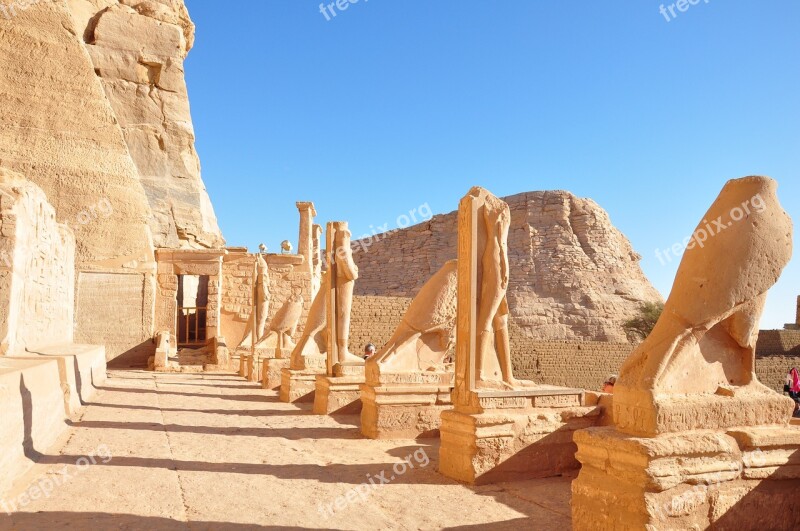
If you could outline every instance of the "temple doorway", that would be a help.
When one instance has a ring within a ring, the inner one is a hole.
[[[207,320],[209,275],[178,275],[177,306],[177,331],[179,348],[187,347],[194,348],[205,345],[207,338]]]

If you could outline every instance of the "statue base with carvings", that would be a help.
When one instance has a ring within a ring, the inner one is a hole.
[[[577,457],[582,464],[581,472],[572,485],[573,529],[787,529],[800,527],[800,499],[796,494],[800,488],[800,427],[789,424],[794,405],[792,400],[754,382],[748,386],[721,388],[715,394],[670,396],[620,387],[613,400],[615,426],[589,429],[576,433]]]
[[[314,355],[304,356],[305,369],[295,369],[287,368],[281,370],[281,381],[279,397],[281,401],[289,403],[300,402],[313,402],[315,397],[316,381],[317,376],[325,373],[326,369],[327,357],[324,355]]]
[[[454,383],[454,372],[419,372],[379,374],[375,374],[367,374],[366,384],[361,385],[361,431],[364,436],[373,439],[410,439],[439,437],[442,412],[452,408],[451,394]]]
[[[556,476],[566,472],[578,469],[573,438],[574,431],[598,425],[600,421],[602,407],[584,407],[583,390],[543,385],[515,390],[495,390],[483,389],[467,392],[460,398],[454,390],[454,409],[441,412],[441,438],[439,471],[446,476],[468,484],[487,484],[513,480]]]
[[[360,413],[361,407],[360,386],[365,383],[365,369],[364,364],[335,364],[334,369],[334,375],[321,374],[316,376],[313,413],[319,415],[342,414],[350,413],[355,414]]]

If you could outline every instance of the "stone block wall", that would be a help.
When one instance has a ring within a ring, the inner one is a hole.
[[[351,349],[354,354],[362,354],[365,345],[372,342],[379,351],[389,340],[405,314],[412,299],[407,297],[355,296],[351,313],[351,320],[350,339]]]
[[[223,258],[222,277],[221,335],[227,340],[229,349],[239,344],[246,334],[250,318],[253,312],[256,266],[255,256],[245,252],[230,252]]]
[[[95,341],[106,346],[107,361],[114,361],[112,367],[146,366],[148,357],[154,353],[155,347],[151,339],[152,335],[156,289],[155,275],[135,272],[123,273],[116,271],[80,271],[77,278],[76,325],[75,341],[81,343],[91,343]]]
[[[557,341],[541,341],[526,339],[518,327],[512,324],[510,330],[512,357],[516,377],[547,384],[581,388],[596,391],[600,390],[607,375],[618,374],[622,364],[636,346],[624,343]],[[800,367],[800,330],[761,330],[758,340],[756,358],[756,372],[760,382],[781,393],[787,371],[792,367]]]
[[[512,360],[516,378],[528,379],[539,383],[599,391],[607,377],[612,374],[618,374],[619,369],[634,347],[627,343],[584,342],[570,341],[544,341],[528,340],[516,333],[511,329],[511,338]]]
[[[762,330],[759,335],[757,347],[756,372],[759,379],[763,384],[782,393],[786,373],[793,367],[800,367],[800,330]]]
[[[55,211],[42,190],[19,174],[0,170],[0,354],[5,355],[23,353],[26,348],[72,342],[73,336],[75,274],[75,239],[71,230],[56,221]]]

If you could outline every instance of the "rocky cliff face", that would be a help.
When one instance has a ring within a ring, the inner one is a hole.
[[[152,239],[147,223],[150,212],[146,196],[114,111],[94,72],[92,63],[74,27],[65,2],[41,2],[18,8],[0,20],[0,166],[14,170],[37,184],[46,194],[48,200],[55,208],[58,221],[69,225],[75,233],[77,244],[76,262],[78,269],[134,267],[154,260]]]
[[[183,59],[191,47],[194,29],[182,0],[47,0],[0,2],[0,173],[5,168],[21,174],[43,189],[59,223],[67,224],[75,234],[75,341],[105,345],[109,359],[122,354],[152,349],[155,289],[155,247],[196,248],[224,245],[201,178],[183,73]]]
[[[155,247],[186,248],[218,247],[224,244],[209,197],[201,179],[199,160],[194,145],[195,139],[184,75],[183,62],[194,41],[194,26],[182,0],[67,0],[73,20],[117,118],[152,211],[149,221]]]
[[[509,238],[511,273],[508,301],[516,328],[533,340],[585,340],[626,342],[623,323],[637,313],[642,302],[663,300],[644,275],[639,265],[641,257],[635,253],[626,237],[612,225],[607,213],[590,199],[582,199],[563,191],[524,193],[504,198],[511,208],[512,222]],[[456,257],[457,215],[453,213],[436,216],[427,222],[379,237],[372,241],[357,242],[354,256],[361,272],[355,291],[360,295],[413,296],[446,261]]]

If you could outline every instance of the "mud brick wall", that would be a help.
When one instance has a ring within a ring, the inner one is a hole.
[[[22,177],[0,172],[0,354],[7,355],[49,344],[71,342],[73,337],[75,277],[75,239],[71,230],[56,221],[55,211],[40,188]]]
[[[362,354],[365,345],[371,342],[375,344],[379,351],[389,340],[405,314],[412,299],[407,297],[355,296],[351,313],[351,320],[350,339],[351,351],[355,354]]]
[[[778,391],[782,392],[786,374],[791,367],[800,367],[800,330],[761,330],[759,336],[757,347],[756,372],[759,379],[763,384]]]

